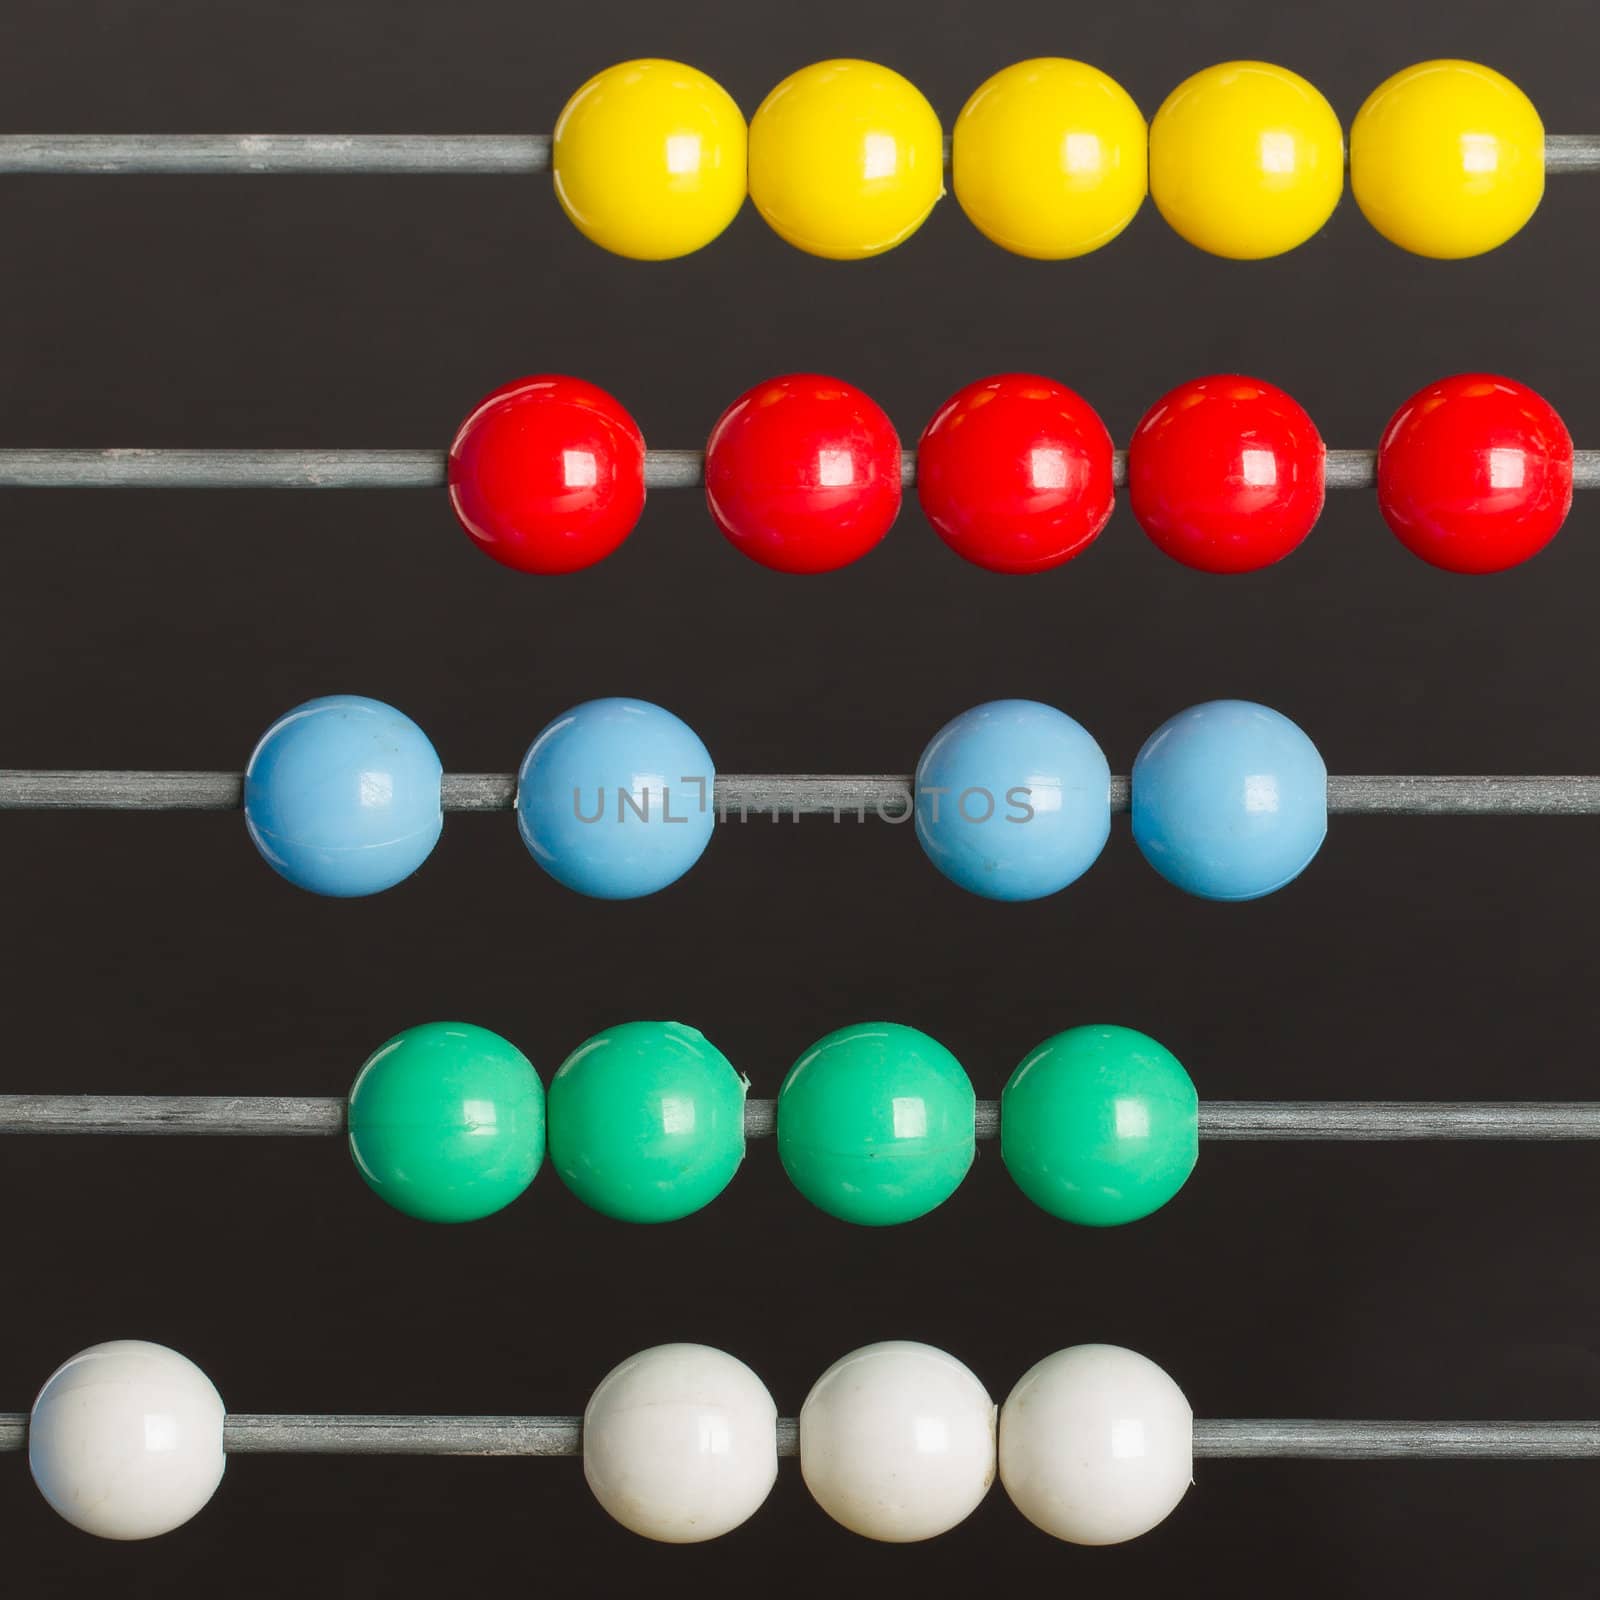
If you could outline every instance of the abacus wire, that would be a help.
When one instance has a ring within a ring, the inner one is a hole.
[[[0,488],[306,490],[439,489],[447,483],[447,453],[436,450],[369,449],[30,449],[0,449]],[[703,452],[695,450],[651,450],[646,453],[645,484],[650,489],[693,488],[703,483]],[[1325,483],[1329,489],[1369,489],[1376,485],[1376,453],[1352,449],[1327,452]],[[1600,450],[1575,450],[1573,477],[1575,489],[1600,489]],[[903,486],[915,483],[916,453],[903,451],[901,473]],[[1126,452],[1114,453],[1113,480],[1117,487],[1126,485]]]
[[[1224,1141],[1324,1141],[1508,1140],[1567,1141],[1600,1139],[1600,1102],[1216,1101],[1203,1101],[1199,1108],[1199,1134],[1206,1139]],[[343,1097],[0,1094],[0,1135],[160,1135],[277,1137],[332,1137],[346,1132],[346,1101]],[[753,1139],[775,1135],[778,1105],[769,1098],[746,1102],[745,1133]],[[980,1099],[975,1108],[975,1135],[987,1139],[999,1135],[1000,1103]]]
[[[1330,815],[1484,816],[1579,816],[1600,814],[1600,775],[1330,775],[1326,784]],[[105,810],[128,811],[226,811],[242,809],[244,774],[227,771],[0,769],[0,811]],[[710,802],[719,821],[765,815],[777,821],[808,816],[875,818],[894,825],[910,819],[914,790],[913,775],[724,774],[716,777]],[[516,775],[503,774],[444,774],[441,805],[447,812],[500,812],[515,808]],[[1111,779],[1111,811],[1122,814],[1130,809],[1130,778],[1119,774]]]
[[[71,175],[213,175],[366,174],[462,176],[471,175],[534,175],[550,170],[551,137],[537,134],[14,134],[0,136],[0,174]],[[1546,135],[1545,162],[1547,174],[1600,172],[1600,135]]]
[[[1600,1458],[1600,1422],[1464,1421],[1196,1419],[1192,1428],[1195,1457],[1344,1460],[1433,1459],[1551,1460]],[[580,1417],[287,1415],[229,1414],[224,1423],[224,1447],[229,1454],[271,1454],[541,1457],[580,1455],[582,1422]],[[26,1449],[28,1417],[20,1413],[0,1413],[0,1452]],[[777,1423],[777,1454],[785,1458],[799,1455],[798,1421],[782,1417]]]

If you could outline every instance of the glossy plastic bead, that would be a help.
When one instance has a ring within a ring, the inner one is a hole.
[[[1193,1479],[1193,1413],[1181,1390],[1161,1368],[1133,1350],[1093,1343],[1059,1351],[1036,1364],[1018,1382],[1000,1409],[998,1471],[1008,1496],[1029,1521],[1053,1537],[1079,1545],[1109,1545],[1135,1538],[1160,1524],[1179,1504]]]
[[[811,254],[834,259],[858,259],[893,249],[917,230],[943,193],[943,138],[937,115],[917,88],[893,70],[864,60],[836,59],[813,64],[785,78],[765,98],[751,122],[749,134],[749,191],[764,220],[788,243]]]
[[[875,1226],[908,1222],[936,1208],[954,1192],[971,1166],[975,1152],[975,1094],[966,1073],[949,1050],[916,1029],[892,1023],[864,1023],[831,1032],[800,1057],[783,1080],[777,1104],[777,1145],[783,1167],[798,1190],[823,1211],[848,1222]]]
[[[376,1195],[404,1214],[430,1222],[455,1223],[480,1219],[502,1210],[525,1191],[539,1171],[545,1152],[545,1094],[537,1073],[523,1053],[498,1034],[470,1024],[440,1022],[413,1026],[386,1042],[365,1062],[350,1091],[347,1118],[350,1152],[361,1176]]]
[[[720,1051],[693,1028],[670,1022],[635,1022],[614,1027],[592,1037],[571,1054],[552,1079],[549,1094],[549,1147],[552,1164],[566,1186],[588,1206],[618,1220],[648,1223],[675,1220],[703,1208],[729,1184],[743,1159],[746,1083]]]
[[[1344,148],[1339,120],[1326,99],[1309,82],[1285,68],[1254,61],[1231,61],[1201,71],[1178,85],[1159,109],[1150,127],[1150,191],[1165,220],[1186,240],[1211,254],[1234,259],[1258,259],[1278,255],[1305,242],[1320,230],[1335,210],[1344,184]]]
[[[687,725],[664,708],[641,700],[610,698],[583,703],[551,721],[530,747],[519,769],[516,804],[520,837],[540,866],[565,887],[601,899],[629,899],[654,893],[676,881],[700,858],[710,840],[714,824],[714,765],[704,745]]]
[[[644,1350],[613,1369],[593,1393],[583,1418],[582,1451],[586,1481],[600,1504],[617,1522],[643,1537],[667,1543],[696,1543],[719,1537],[745,1522],[767,1499],[777,1476],[777,1409],[758,1375],[737,1358],[702,1344],[671,1344]]]
[[[645,442],[634,419],[609,393],[581,379],[541,373],[506,384],[484,398],[461,425],[448,453],[449,500],[463,529],[481,550],[505,566],[527,573],[553,575],[588,568],[612,553],[634,529],[645,505]]]
[[[815,1382],[799,1415],[801,1471],[808,1490],[828,1516],[855,1533],[880,1541],[901,1543],[931,1539],[962,1522],[977,1508],[993,1483],[996,1456],[994,1403],[978,1378],[957,1358],[925,1344],[892,1340],[860,1348],[837,1361]]]
[[[1146,860],[1168,881],[1198,897],[1223,901],[1253,900],[1282,888],[1302,872],[1322,845],[1327,825],[1326,768],[1314,744],[1293,721],[1264,706],[1236,699],[1200,704],[1174,716],[1151,735],[1136,758],[1131,776],[1133,837]]]
[[[1119,1225],[1148,1216],[1173,1198],[1191,1174],[1198,1156],[1198,1098],[1191,1079],[1176,1057],[1148,1035],[1124,1027],[1097,1025],[1072,1028],[1042,1042],[1014,1071],[1001,1096],[1001,1155],[1011,1176],[1029,1199],[1056,1218],[1092,1227]]]
[[[394,887],[418,869],[432,851],[442,831],[442,764],[429,739],[412,720],[390,705],[363,696],[335,695],[307,701],[278,719],[260,739],[250,757],[244,775],[243,810],[249,836],[268,865],[297,887],[329,897],[359,897]]]
[[[1410,551],[1435,566],[1452,572],[1478,574],[1501,571],[1524,562],[1544,548],[1562,527],[1573,505],[1573,440],[1557,412],[1537,392],[1509,378],[1470,372],[1447,378],[1418,391],[1394,414],[1380,442],[1377,465],[1378,505],[1390,529]]]
[[[1545,132],[1539,115],[1524,92],[1496,70],[1469,61],[1446,59],[1420,62],[1387,79],[1363,104],[1351,127],[1350,168],[1352,193],[1368,221],[1389,240],[1414,254],[1443,259],[1470,257],[1501,246],[1529,221],[1543,197],[1545,177]]]
[[[1135,516],[1151,540],[1165,553],[1190,568],[1220,574],[1254,571],[1280,561],[1300,545],[1318,520],[1324,504],[1326,448],[1313,420],[1290,396],[1269,383],[1236,374],[1197,378],[1169,392],[1141,419],[1128,450],[1128,493]]]
[[[1105,756],[1091,735],[1072,718],[1052,707],[1027,700],[1001,700],[977,706],[945,724],[923,751],[915,773],[915,833],[929,859],[952,882],[985,898],[1008,901],[1038,899],[1074,883],[1100,857],[1110,831],[1110,770]]]
[[[917,490],[923,511],[944,542],[964,558],[990,571],[1017,574],[1041,572],[1066,562],[1086,548],[1102,531],[1113,510],[1113,446],[1109,433],[1093,408],[1073,391],[1047,377],[1006,373],[971,384],[947,400],[926,427],[918,445]]]
[[[697,69],[671,60],[643,59],[616,64],[587,80],[568,101],[554,127],[552,165],[555,193],[566,214],[587,238],[614,254],[639,260],[661,260],[684,256],[713,241],[736,216],[746,193],[746,123],[737,105],[721,86]]]
[[[965,213],[986,237],[1013,253],[1042,260],[1072,259],[1103,247],[1124,230],[1138,212],[1147,192],[1147,128],[1140,110],[1124,89],[1101,70],[1075,59],[1039,58],[1015,63],[992,76],[974,92],[955,121],[952,140],[952,178],[955,195]]]
[[[767,380],[746,392],[723,413],[711,430],[705,457],[705,488],[709,511],[723,535],[746,556],[776,571],[805,574],[831,571],[859,559],[879,543],[896,520],[902,500],[900,440],[887,415],[864,392],[839,379],[804,372]]]
[[[158,1344],[126,1340],[96,1345],[77,1354],[52,1374],[35,1400],[28,1427],[28,1464],[36,1485],[53,1510],[74,1526],[99,1538],[139,1541],[164,1534],[186,1523],[209,1502],[224,1476],[224,1405],[215,1387],[199,1368],[179,1353]]]

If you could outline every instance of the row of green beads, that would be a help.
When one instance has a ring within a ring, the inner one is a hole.
[[[885,1226],[925,1215],[954,1193],[975,1159],[975,1092],[959,1061],[937,1041],[902,1024],[870,1023],[839,1029],[808,1050],[787,1073],[778,1098],[779,1157],[793,1184],[822,1211],[854,1223]],[[579,1199],[607,1216],[634,1222],[672,1221],[702,1208],[728,1185],[743,1158],[746,1081],[702,1034],[679,1023],[639,1022],[608,1029],[580,1046],[557,1071],[548,1094],[548,1149],[557,1174]],[[1024,1194],[1052,1215],[1085,1225],[1115,1225],[1147,1216],[1174,1196],[1196,1163],[1199,1106],[1193,1084],[1177,1059],[1146,1035],[1121,1027],[1087,1026],[1060,1033],[1039,1046],[1012,1074],[1001,1099],[1001,1157]],[[528,1058],[500,1036],[469,1024],[437,1023],[406,1030],[367,1061],[350,1093],[348,1120],[351,1153],[370,1188],[402,1212],[430,1221],[464,1222],[500,1211],[526,1189],[542,1165],[547,1141],[545,1092]]]

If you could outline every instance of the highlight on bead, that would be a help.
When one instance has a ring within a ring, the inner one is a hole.
[[[264,733],[249,757],[244,776],[243,809],[248,834],[263,859],[288,882],[317,894],[343,898],[364,896],[394,887],[421,867],[442,832],[441,763],[429,739],[413,721],[390,705],[359,695],[332,695],[308,701],[283,715]]]
[[[1305,79],[1283,67],[1255,61],[1228,61],[1192,75],[1171,92],[1150,123],[1150,195],[1168,224],[1190,243],[1214,255],[1246,261],[1276,256],[1303,244],[1321,229],[1335,210],[1344,184],[1344,145],[1339,120],[1324,96]]]
[[[936,113],[916,87],[892,69],[858,59],[822,60],[788,76],[767,95],[751,121],[749,137],[749,190],[753,202],[770,227],[791,245],[813,255],[842,260],[876,256],[900,244],[923,223],[943,193],[943,135]]]
[[[1386,239],[1415,254],[1440,260],[1476,256],[1504,244],[1530,220],[1544,195],[1546,133],[1534,105],[1520,88],[1496,70],[1470,61],[1441,59],[1420,62],[1388,78],[1365,101],[1351,126],[1350,173],[1352,192],[1365,217]]]
[[[924,748],[915,773],[915,834],[925,853],[939,871],[962,888],[988,899],[1014,902],[1048,897],[1073,883],[1095,863],[1108,840],[1110,828],[1110,769],[1100,746],[1080,724],[1054,707],[1027,700],[1002,700],[974,707],[946,724]]]
[[[1084,62],[1058,58],[1037,58],[1016,63],[991,76],[969,98],[954,124],[951,153],[952,186],[962,210],[985,237],[1011,252],[1036,259],[1057,260],[1079,257],[1107,245],[1127,227],[1142,205],[1148,189],[1148,147],[1146,122],[1131,96],[1107,74]]]
[[[1144,744],[1134,762],[1131,778],[1133,837],[1143,856],[1162,877],[1192,895],[1218,901],[1247,901],[1276,892],[1298,877],[1321,847],[1327,830],[1327,771],[1315,745],[1293,721],[1266,706],[1238,700],[1220,700],[1197,705],[1170,718]]]
[[[1531,559],[1559,533],[1573,505],[1573,442],[1558,413],[1540,394],[1513,379],[1486,373],[1466,373],[1443,379],[1420,390],[1397,411],[1384,431],[1377,455],[1377,492],[1381,514],[1402,545],[1431,565],[1454,573],[1483,574],[1504,571]]]
[[[1196,378],[1167,393],[1145,414],[1133,434],[1126,459],[1129,501],[1138,523],[1161,551],[1185,566],[1215,574],[1247,573],[1277,563],[1294,551],[1311,532],[1324,506],[1326,449],[1313,420],[1288,394],[1263,380],[1228,374]]]
[[[679,257],[708,245],[731,223],[746,197],[747,129],[739,108],[723,88],[698,69],[671,60],[643,59],[619,63],[593,76],[572,95],[557,120],[552,138],[551,164],[554,190],[565,214],[586,237],[613,254],[654,262]]]
[[[645,442],[636,422],[610,394],[583,379],[540,373],[504,384],[477,404],[460,427],[449,449],[448,478],[450,501],[460,525],[477,547],[501,564],[528,574],[562,574],[590,567],[612,553],[636,527],[645,505]]]

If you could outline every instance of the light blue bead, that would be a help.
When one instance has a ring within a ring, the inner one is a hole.
[[[540,866],[565,886],[598,899],[625,899],[648,895],[676,881],[699,859],[711,837],[714,821],[714,767],[704,744],[682,720],[659,706],[640,700],[609,698],[583,703],[551,721],[530,747],[518,772],[517,815],[521,838]]]
[[[916,834],[928,856],[944,875],[972,893],[1002,901],[1031,900],[1055,893],[1080,877],[1098,858],[1108,838],[1110,823],[1110,775],[1107,760],[1092,736],[1076,721],[1055,708],[1028,700],[1000,700],[975,707],[946,724],[925,748],[916,771]]]
[[[278,873],[298,887],[327,896],[356,897],[388,889],[411,875],[433,850],[442,828],[440,759],[424,732],[399,710],[372,698],[344,695],[312,699],[279,718],[262,737],[251,756],[245,773],[244,808],[248,831],[259,852]]]
[[[1132,829],[1144,858],[1166,879],[1198,897],[1226,901],[1248,900],[1274,892],[1298,876],[1321,847],[1327,828],[1327,769],[1314,744],[1294,722],[1269,708],[1246,701],[1222,700],[1197,705],[1171,718],[1146,741],[1132,771]]]

